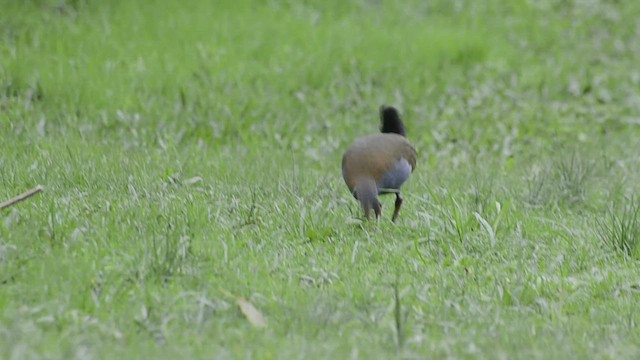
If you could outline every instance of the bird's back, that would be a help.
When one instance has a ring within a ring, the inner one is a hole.
[[[343,177],[352,193],[359,178],[364,177],[370,177],[374,179],[380,188],[398,189],[409,176],[415,167],[417,154],[414,148],[403,136],[392,133],[383,133],[364,137],[356,140],[344,154],[342,162]]]

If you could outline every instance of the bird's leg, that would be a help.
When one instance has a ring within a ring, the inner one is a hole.
[[[381,216],[381,203],[376,199],[373,204],[373,209],[375,213],[376,219],[378,221]]]
[[[403,202],[403,198],[401,197],[399,192],[397,192],[396,195],[395,205],[394,212],[392,218],[392,222],[395,222],[399,214],[399,212]]]

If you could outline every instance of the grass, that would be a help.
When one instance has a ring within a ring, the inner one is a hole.
[[[18,358],[636,358],[639,351],[637,209],[639,136],[638,5],[632,1],[428,1],[216,1],[0,1],[0,199],[7,199],[41,183],[46,191],[0,214],[0,358]],[[397,225],[389,221],[394,198],[383,198],[383,221],[362,223],[360,210],[343,183],[339,167],[342,153],[355,137],[377,131],[377,109],[382,102],[400,107],[419,155],[417,169],[403,191],[405,202]],[[247,299],[267,320],[266,328],[254,327],[237,306],[235,297]]]
[[[638,216],[640,212],[640,204],[636,198],[626,199],[623,209],[618,211],[614,209],[610,209],[608,216],[599,219],[598,226],[598,233],[603,242],[610,246],[615,250],[629,257],[637,257],[636,253],[640,234],[640,224],[638,221]]]

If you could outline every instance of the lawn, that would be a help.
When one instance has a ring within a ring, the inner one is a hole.
[[[45,191],[0,212],[0,359],[194,359],[203,358],[314,359],[465,358],[510,359],[637,359],[640,355],[640,217],[640,17],[640,2],[596,0],[470,0],[182,1],[0,0],[0,202],[41,184]],[[416,170],[403,189],[405,200],[398,222],[390,222],[394,196],[383,197],[383,220],[367,222],[343,181],[340,166],[342,153],[356,137],[378,132],[380,104],[399,107],[419,156]]]

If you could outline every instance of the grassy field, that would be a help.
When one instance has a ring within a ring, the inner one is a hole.
[[[182,1],[0,0],[0,202],[41,183],[45,192],[0,212],[0,359],[216,358],[327,359],[451,358],[636,359],[640,354],[640,218],[640,66],[640,1],[575,0],[289,1]],[[417,170],[404,188],[405,204],[396,225],[390,222],[393,197],[383,198],[383,221],[362,222],[361,211],[341,180],[341,154],[355,137],[377,132],[380,104],[398,106],[419,154]],[[240,310],[237,299],[246,298],[266,319],[267,327],[255,327]]]

